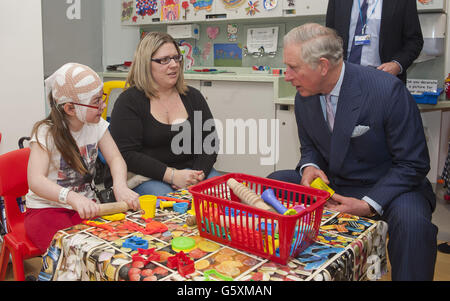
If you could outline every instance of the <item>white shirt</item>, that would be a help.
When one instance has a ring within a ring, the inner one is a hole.
[[[31,138],[30,143],[36,142],[37,137],[43,147],[49,151],[51,155],[47,178],[61,186],[82,194],[91,199],[95,198],[95,194],[88,183],[84,183],[82,175],[69,167],[57,149],[51,136],[46,139],[49,126],[43,124],[38,130],[35,136]],[[95,169],[95,163],[98,153],[98,143],[108,129],[109,123],[101,118],[97,124],[85,124],[80,131],[71,133],[91,174],[93,174]],[[43,208],[61,208],[74,209],[69,205],[65,205],[42,198],[30,190],[26,196],[26,207],[38,209]]]
[[[380,30],[383,0],[367,0],[368,4],[367,13],[367,21],[366,34],[370,34],[370,45],[366,45],[362,46],[361,61],[361,65],[378,67],[381,63],[379,52],[379,34]],[[355,34],[355,31],[357,23],[360,18],[360,11],[359,2],[362,5],[363,0],[353,0],[353,4],[351,14],[350,26],[349,30],[348,53],[347,57],[349,57]]]

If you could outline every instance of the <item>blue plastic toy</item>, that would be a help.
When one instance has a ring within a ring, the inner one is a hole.
[[[141,238],[139,237],[133,236],[129,238],[122,244],[122,247],[127,248],[129,248],[135,251],[137,251],[137,249],[148,249],[148,241]]]
[[[292,215],[297,214],[297,211],[296,211],[292,209],[287,209],[276,197],[273,190],[269,188],[264,191],[261,195],[261,197],[264,201],[265,202],[270,205],[279,213],[285,215]]]

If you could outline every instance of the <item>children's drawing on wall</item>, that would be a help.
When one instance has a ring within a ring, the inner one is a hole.
[[[219,27],[215,26],[208,26],[206,30],[208,38],[212,40],[216,39],[219,32]]]
[[[221,0],[223,3],[226,9],[233,9],[238,7],[242,5],[245,1],[246,0]]]
[[[184,10],[184,14],[183,19],[186,20],[187,18],[187,14],[190,10],[189,9],[189,2],[187,1],[183,1],[181,5]]]
[[[126,21],[130,20],[130,19],[133,14],[133,10],[134,10],[133,6],[133,2],[132,0],[130,1],[124,0],[126,1],[122,1],[122,12],[121,21]]]
[[[212,46],[212,42],[206,42],[203,47],[202,55],[202,59],[205,61],[207,60],[210,54]]]
[[[248,1],[248,7],[245,8],[246,12],[247,15],[254,16],[261,11],[256,7],[259,5],[259,0],[255,0],[257,1]]]
[[[184,41],[180,43],[179,47],[183,56],[184,65],[184,69],[185,71],[190,70],[194,64],[195,61],[193,57],[192,56],[193,52],[193,48],[192,45]]]
[[[141,16],[143,17],[147,15],[150,16],[157,12],[158,9],[157,4],[157,0],[136,0],[136,13]]]
[[[278,0],[263,0],[263,5],[264,9],[268,10],[272,10],[273,9],[277,6]]]
[[[236,24],[228,24],[227,27],[227,35],[228,41],[233,42],[235,42],[237,39],[238,25]]]
[[[179,18],[180,4],[180,0],[162,0],[161,3],[161,21],[171,21],[178,20]]]
[[[232,43],[230,44],[214,44],[214,66],[240,67],[242,66],[242,50],[237,43]]]
[[[190,2],[193,6],[196,11],[203,10],[205,10],[210,11],[212,7],[213,1],[214,0],[190,0]]]

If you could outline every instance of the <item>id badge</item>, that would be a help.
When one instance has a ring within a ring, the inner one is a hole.
[[[355,38],[355,45],[359,46],[362,45],[370,45],[370,42],[371,38],[370,34],[367,34],[363,35],[356,35]]]

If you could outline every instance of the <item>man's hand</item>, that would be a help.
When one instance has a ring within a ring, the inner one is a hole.
[[[325,205],[325,208],[335,211],[346,213],[353,215],[362,216],[369,216],[371,213],[371,211],[368,203],[363,200],[358,199],[350,197],[345,197],[335,193],[330,200],[329,199]]]
[[[320,177],[328,186],[330,183],[325,173],[321,170],[313,166],[308,166],[303,169],[302,173],[302,177],[300,185],[306,186],[309,187],[312,181],[318,177]]]
[[[400,72],[401,70],[399,65],[395,62],[388,62],[379,66],[377,69],[380,70],[387,72],[395,76],[397,76]]]

